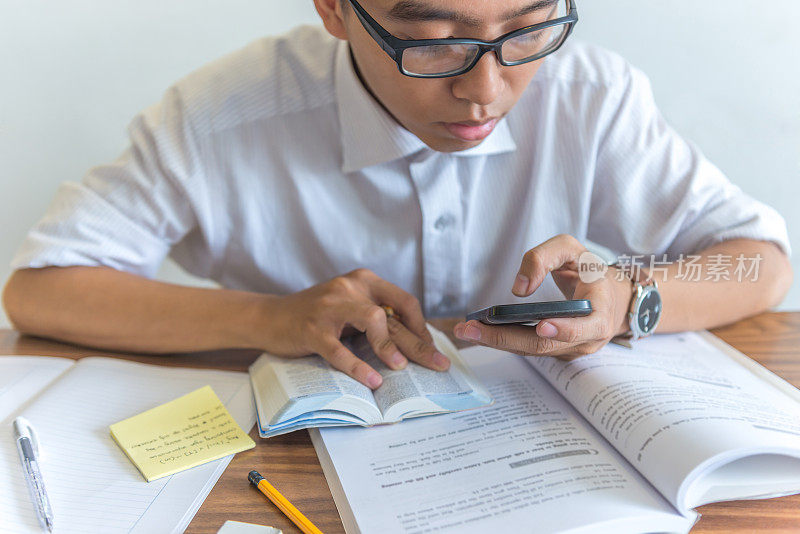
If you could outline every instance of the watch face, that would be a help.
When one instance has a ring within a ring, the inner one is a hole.
[[[643,335],[649,334],[653,330],[657,323],[661,313],[662,305],[660,294],[656,291],[649,288],[644,295],[641,301],[637,320],[639,329]]]

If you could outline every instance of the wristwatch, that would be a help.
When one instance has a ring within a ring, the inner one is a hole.
[[[627,315],[629,328],[628,332],[616,338],[618,344],[631,347],[630,342],[653,334],[659,322],[662,312],[662,301],[656,281],[650,278],[646,271],[635,266],[631,279],[633,284],[633,292],[629,307],[629,311]]]

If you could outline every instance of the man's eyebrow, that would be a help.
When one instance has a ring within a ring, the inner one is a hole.
[[[538,11],[553,8],[562,0],[538,0],[533,3],[523,8],[506,13],[502,18],[502,20],[507,21]]]
[[[482,23],[480,19],[454,11],[427,5],[416,0],[402,0],[392,7],[388,14],[389,19],[401,22],[451,21],[471,26],[478,26]],[[531,4],[522,8],[507,13],[501,18],[504,22],[538,11],[555,7],[560,0],[537,0]]]
[[[402,0],[394,5],[388,14],[389,18],[402,22],[447,21],[455,22],[471,26],[478,26],[483,22],[479,19],[460,13],[427,5],[414,0]]]

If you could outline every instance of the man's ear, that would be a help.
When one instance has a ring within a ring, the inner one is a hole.
[[[327,31],[336,38],[343,40],[348,40],[348,35],[344,23],[341,0],[314,0],[315,7],[320,16]]]

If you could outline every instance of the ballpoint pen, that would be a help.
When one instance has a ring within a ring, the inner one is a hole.
[[[50,503],[44,485],[38,459],[40,455],[39,442],[34,429],[24,417],[17,417],[13,423],[17,446],[26,481],[37,515],[42,527],[52,533],[53,527],[53,515]]]

